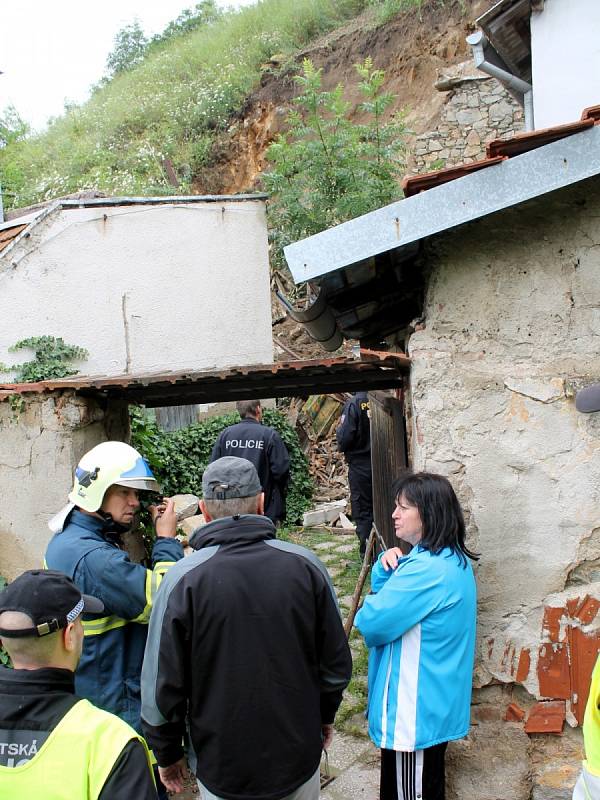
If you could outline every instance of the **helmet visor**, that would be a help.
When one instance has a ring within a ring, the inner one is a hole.
[[[115,485],[119,485],[144,491],[150,491],[159,492],[161,491],[159,483],[154,478],[142,478],[138,477],[129,479],[125,478],[121,478],[115,482]]]

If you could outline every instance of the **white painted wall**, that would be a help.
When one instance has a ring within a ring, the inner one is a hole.
[[[15,363],[29,359],[27,352],[9,354],[7,349],[19,339],[47,334],[63,338],[67,343],[85,347],[91,355],[78,366],[81,374],[110,376],[129,373],[214,369],[273,361],[267,238],[264,203],[260,201],[227,201],[215,203],[199,202],[188,204],[60,209],[32,229],[31,236],[0,258],[0,361]]]
[[[531,22],[534,114],[535,129],[539,129],[579,120],[584,107],[600,104],[600,2],[596,0],[545,0],[543,12],[532,12]]]

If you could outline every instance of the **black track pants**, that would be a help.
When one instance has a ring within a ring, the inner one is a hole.
[[[352,513],[352,518],[356,526],[356,532],[362,547],[368,539],[371,531],[373,520],[373,506],[371,465],[370,456],[364,459],[354,459],[348,462],[348,473],[351,497]]]
[[[447,741],[432,747],[412,752],[398,752],[391,750],[381,749],[381,767],[380,800],[445,800],[445,756]]]

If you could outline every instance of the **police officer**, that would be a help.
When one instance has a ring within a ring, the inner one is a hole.
[[[366,392],[359,392],[346,402],[336,434],[339,451],[343,452],[348,466],[348,473],[351,497],[352,515],[360,545],[360,555],[364,556],[373,521],[373,505],[371,459],[370,417],[368,396]]]
[[[286,446],[278,433],[272,428],[261,424],[262,416],[262,408],[259,400],[248,400],[235,403],[242,421],[227,428],[220,434],[213,448],[210,463],[224,456],[232,456],[245,459],[253,463],[258,473],[265,498],[264,505],[264,514],[276,524],[283,522],[286,513],[285,500],[289,478],[290,458]]]
[[[93,800],[157,800],[148,750],[143,739],[125,722],[75,695],[73,674],[80,657],[84,635],[81,613],[102,613],[103,605],[99,599],[82,594],[68,577],[61,573],[48,570],[32,570],[22,574],[0,594],[0,636],[15,668],[0,667],[0,797],[15,800],[27,800],[31,798]]]
[[[77,693],[102,708],[115,714],[141,733],[141,706],[140,679],[149,618],[155,594],[166,571],[183,556],[182,544],[176,539],[176,517],[172,500],[166,500],[158,507],[151,507],[157,536],[152,551],[152,569],[132,562],[120,545],[121,535],[131,528],[140,505],[139,491],[158,491],[159,486],[147,463],[135,449],[124,443],[115,441],[101,443],[83,456],[76,469],[74,483],[68,503],[49,524],[56,533],[49,543],[46,555],[47,566],[67,574],[82,592],[93,594],[101,600],[105,609],[102,614],[87,615],[83,622],[85,636],[81,661],[74,680]],[[159,796],[166,796],[159,783]]]

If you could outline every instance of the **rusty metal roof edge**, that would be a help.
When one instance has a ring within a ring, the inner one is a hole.
[[[334,357],[296,361],[276,362],[269,364],[246,365],[230,367],[222,370],[190,371],[156,373],[124,374],[112,377],[94,376],[25,383],[8,383],[0,384],[0,400],[16,395],[25,394],[38,394],[51,391],[68,390],[78,391],[83,390],[109,391],[113,389],[138,388],[161,384],[176,384],[187,385],[205,380],[216,380],[225,381],[230,378],[237,378],[249,375],[303,371],[310,372],[311,368],[322,368],[335,369],[349,366],[359,372],[378,367],[383,370],[396,370],[400,368],[405,371],[410,365],[410,357],[401,353],[364,350],[365,359]]]
[[[424,239],[600,174],[600,124],[500,162],[386,206],[287,246],[284,252],[295,282],[300,283],[346,268],[387,251],[398,250]]]
[[[7,254],[24,238],[30,236],[32,230],[40,224],[44,220],[59,209],[60,206],[58,202],[53,202],[39,213],[8,245],[0,252],[0,260],[5,259]],[[19,217],[11,221],[14,222],[16,227],[19,223]]]

